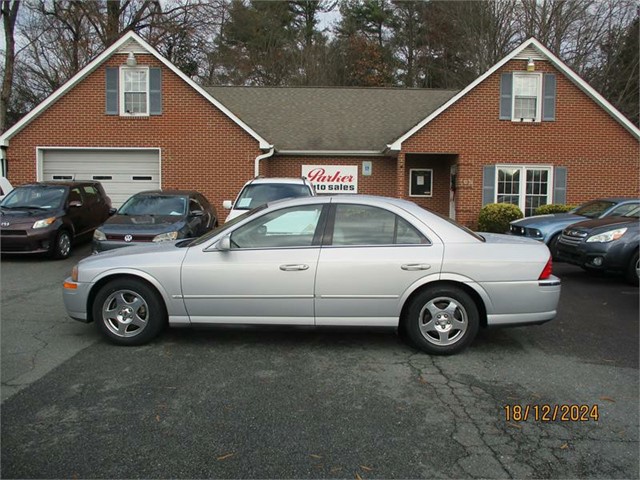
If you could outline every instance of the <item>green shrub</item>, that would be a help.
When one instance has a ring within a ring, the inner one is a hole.
[[[575,207],[570,205],[554,204],[549,204],[547,205],[543,205],[535,209],[534,215],[542,215],[560,213],[565,213],[569,211]]]
[[[519,208],[513,204],[501,203],[497,203],[493,204],[488,204],[483,207],[480,212],[478,222],[478,231],[498,233],[506,233],[509,229],[509,223],[512,221],[523,217],[523,214]]]

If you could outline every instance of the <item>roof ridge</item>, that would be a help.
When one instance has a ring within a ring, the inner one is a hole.
[[[376,86],[372,87],[354,86],[274,86],[252,85],[202,85],[203,88],[222,88],[267,89],[316,89],[339,90],[359,90],[368,91],[375,90],[398,91],[427,91],[434,92],[438,91],[447,92],[457,92],[461,90],[461,88],[453,88],[449,89],[439,88],[403,87],[382,87]]]

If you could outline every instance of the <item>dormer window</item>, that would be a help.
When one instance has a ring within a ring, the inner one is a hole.
[[[148,68],[140,67],[130,68],[132,67],[123,67],[120,69],[121,77],[121,99],[120,104],[121,108],[120,115],[145,116],[149,114],[148,106],[149,104],[149,73]]]

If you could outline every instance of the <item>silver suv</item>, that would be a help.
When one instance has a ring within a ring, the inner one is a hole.
[[[305,177],[293,178],[266,178],[256,177],[245,184],[241,190],[235,202],[227,200],[222,203],[224,208],[230,210],[225,222],[230,220],[249,210],[273,201],[287,198],[312,196],[316,195],[314,187]]]

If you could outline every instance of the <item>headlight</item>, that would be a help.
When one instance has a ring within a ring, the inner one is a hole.
[[[106,240],[106,236],[103,232],[98,229],[97,228],[94,232],[93,236],[93,240],[98,241],[102,241]]]
[[[617,240],[623,236],[627,230],[627,228],[622,228],[618,229],[612,230],[606,232],[589,237],[586,241],[588,243],[596,242],[605,243]]]
[[[47,227],[53,223],[56,219],[56,217],[50,217],[50,218],[39,220],[34,223],[32,228],[35,229],[43,228]]]
[[[71,277],[72,281],[77,282],[78,280],[78,265],[76,264],[72,269],[71,273]]]
[[[176,231],[172,231],[174,232],[169,232],[161,234],[158,235],[154,237],[152,241],[154,242],[158,242],[171,241],[176,240],[178,237],[178,232]]]

